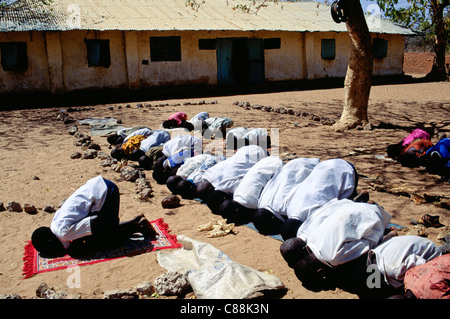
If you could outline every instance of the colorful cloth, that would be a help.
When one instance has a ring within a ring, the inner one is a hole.
[[[179,126],[182,122],[187,120],[187,114],[183,112],[176,112],[168,117],[168,120],[174,120],[176,121]]]
[[[450,253],[436,258],[424,264],[416,266],[408,270],[405,275],[404,280],[405,291],[409,290],[413,292],[416,298],[421,299],[450,299]]]
[[[82,266],[92,264],[123,257],[132,256],[158,250],[174,248],[180,248],[181,244],[178,243],[176,235],[171,234],[168,225],[160,218],[150,222],[157,233],[157,237],[155,241],[143,240],[130,240],[122,246],[115,249],[99,252],[94,258],[83,260],[73,258],[67,255],[63,257],[55,258],[47,258],[41,257],[30,242],[26,243],[25,250],[23,272],[25,279],[40,273],[64,269],[71,266]]]
[[[429,155],[433,152],[438,152],[442,160],[442,163],[444,167],[450,167],[450,138],[443,138],[434,145],[427,150],[426,154]]]
[[[410,155],[414,155],[418,158],[419,158],[426,154],[427,150],[429,150],[433,145],[431,141],[424,139],[420,139],[414,141],[408,145],[401,151],[401,155],[409,154]]]
[[[122,149],[124,152],[126,156],[130,156],[133,151],[140,148],[141,143],[145,138],[146,140],[146,136],[140,135],[136,135],[131,137],[123,144],[122,145]]]
[[[404,147],[410,144],[416,140],[422,139],[426,140],[431,141],[430,135],[425,131],[421,129],[415,129],[405,138],[402,141],[402,146]]]

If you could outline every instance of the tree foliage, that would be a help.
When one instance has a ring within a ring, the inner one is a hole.
[[[450,26],[449,6],[450,2],[449,0],[408,0],[399,2],[399,0],[376,0],[377,4],[387,17],[388,17],[393,21],[420,31],[430,31],[434,33],[433,28],[435,24],[434,19],[439,10],[443,11],[444,17],[444,23],[447,30]]]

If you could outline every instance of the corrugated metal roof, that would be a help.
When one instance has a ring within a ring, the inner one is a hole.
[[[331,18],[330,7],[324,4],[315,2],[285,2],[271,3],[266,7],[261,8],[257,13],[245,13],[240,10],[234,10],[234,6],[251,2],[243,0],[206,0],[197,11],[186,5],[187,0],[55,0],[49,5],[32,5],[37,1],[29,0],[22,0],[0,9],[0,31],[54,31],[77,30],[96,30],[100,31],[113,30],[155,30],[162,31],[173,30],[258,31],[262,30],[277,31],[309,31],[313,32],[326,31],[347,32],[345,23],[336,24]],[[388,20],[374,17],[366,17],[370,32],[380,33],[403,34],[415,34],[410,30],[402,27]]]

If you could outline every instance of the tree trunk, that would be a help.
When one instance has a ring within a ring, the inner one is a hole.
[[[430,2],[431,4],[432,19],[435,27],[435,42],[434,46],[436,57],[433,63],[432,71],[426,76],[431,80],[442,81],[448,79],[447,71],[445,65],[445,57],[446,43],[447,43],[444,18],[444,8],[448,5],[449,1],[445,1],[439,5],[438,1],[434,0]]]
[[[361,5],[359,0],[343,0],[347,2],[347,13],[348,19],[346,23],[351,42],[351,48],[349,60],[344,86],[345,97],[343,111],[340,120],[333,126],[335,130],[340,132],[357,127],[368,123],[367,110],[372,81],[373,61],[373,57],[371,37],[368,28]]]

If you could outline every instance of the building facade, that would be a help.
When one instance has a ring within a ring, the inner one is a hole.
[[[1,52],[0,85],[0,94],[36,92],[60,93],[87,90],[123,88],[132,89],[143,89],[148,87],[182,85],[241,85],[267,82],[345,77],[349,55],[350,40],[344,26],[333,23],[328,7],[320,6],[320,17],[329,17],[331,27],[314,29],[302,27],[294,13],[310,12],[318,6],[310,2],[290,3],[289,14],[272,4],[271,12],[245,13],[245,25],[235,15],[231,17],[224,13],[218,14],[222,0],[210,0],[206,2],[217,6],[201,8],[207,16],[199,19],[194,15],[199,12],[185,6],[185,1],[174,1],[179,5],[171,7],[170,14],[161,9],[159,22],[165,26],[152,27],[145,17],[134,16],[130,13],[124,17],[119,16],[120,8],[108,11],[106,1],[98,1],[108,13],[107,26],[95,22],[102,11],[92,13],[83,21],[83,1],[69,0],[67,5],[79,2],[79,20],[69,24],[70,14],[53,17],[48,24],[29,23],[25,28],[15,16],[17,27],[6,14],[0,21],[0,48]],[[403,74],[404,37],[410,31],[384,21],[378,28],[370,28],[373,41],[374,59],[374,75],[387,76]],[[288,21],[283,25],[275,27],[265,21],[273,21],[275,14]],[[218,26],[214,21],[233,21],[237,19],[233,27]],[[141,1],[126,1],[134,4],[134,9],[146,10]],[[183,17],[183,23],[169,17],[175,13]],[[160,3],[153,11],[164,7],[164,1],[150,1]],[[66,1],[61,0],[58,4],[62,13]],[[222,4],[224,10],[237,11]],[[313,18],[318,14],[310,13],[306,16]],[[136,26],[140,19],[147,22]],[[383,32],[384,25],[389,32]],[[213,18],[211,12],[216,12]]]

